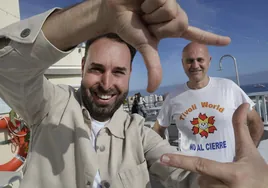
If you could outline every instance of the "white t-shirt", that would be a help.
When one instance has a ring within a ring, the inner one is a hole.
[[[96,151],[96,138],[99,132],[106,124],[109,120],[104,122],[100,122],[96,120],[92,119],[91,124],[92,127],[91,132],[91,136],[92,144]],[[100,175],[99,170],[98,170],[93,183],[92,188],[101,188],[101,179]]]
[[[168,126],[173,122],[175,122],[181,136],[179,148],[186,155],[198,156],[222,162],[232,162],[235,155],[235,142],[232,121],[232,116],[234,112],[241,104],[246,102],[250,104],[251,108],[256,104],[247,96],[241,88],[232,81],[227,79],[210,77],[210,80],[207,86],[203,88],[195,90],[188,88],[187,84],[177,89],[173,92],[169,94],[165,100],[157,119],[160,125],[164,127]]]

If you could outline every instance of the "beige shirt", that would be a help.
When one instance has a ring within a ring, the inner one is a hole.
[[[96,138],[96,152],[91,143],[89,131],[91,120],[88,110],[82,110],[79,91],[75,91],[72,87],[63,85],[53,85],[43,76],[46,69],[69,53],[58,50],[46,39],[41,30],[42,25],[53,10],[44,13],[9,26],[0,30],[0,97],[24,119],[31,128],[30,146],[23,180],[20,187],[25,188],[87,188],[91,187],[98,169],[100,173],[102,184],[105,188],[150,188],[149,172],[169,187],[183,187],[187,185],[186,181],[181,182],[188,173],[182,170],[163,166],[159,163],[159,159],[162,154],[176,151],[168,143],[152,130],[144,126],[144,119],[138,115],[130,115],[123,111],[122,107],[116,111],[108,124],[101,130]]]

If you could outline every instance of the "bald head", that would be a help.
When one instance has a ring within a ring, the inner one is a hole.
[[[209,52],[207,47],[206,45],[195,42],[190,42],[190,43],[186,45],[183,49],[182,54],[182,56],[186,55],[195,51],[198,51],[204,54],[205,55],[209,56]]]

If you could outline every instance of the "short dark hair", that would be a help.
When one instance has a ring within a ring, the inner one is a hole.
[[[136,53],[136,49],[132,46],[120,38],[117,34],[113,33],[109,33],[107,34],[101,35],[97,37],[90,39],[86,41],[85,52],[85,59],[87,56],[90,45],[94,43],[97,40],[102,38],[106,38],[116,41],[116,42],[125,43],[128,47],[130,51],[131,57],[131,64],[134,58]]]

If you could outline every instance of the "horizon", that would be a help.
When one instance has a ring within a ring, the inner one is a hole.
[[[258,72],[245,74],[239,75],[240,83],[241,83],[240,86],[241,87],[249,86],[257,84],[267,84],[268,82],[268,76],[265,75],[268,75],[268,71],[260,71]],[[178,82],[178,83],[167,85],[161,86],[154,92],[152,93],[157,93],[159,89],[173,87],[179,86],[186,83],[187,82]],[[129,90],[130,93],[141,91],[143,91],[143,94],[146,89],[147,88],[143,88],[141,89]],[[235,82],[236,84],[236,77],[232,76],[234,77],[226,77],[226,78],[231,80]],[[211,77],[216,77],[214,76],[208,75]],[[260,75],[264,75],[265,76],[260,76]],[[250,82],[248,81],[246,80],[250,80]],[[145,92],[149,94],[151,93]],[[268,86],[267,89],[268,91]]]

